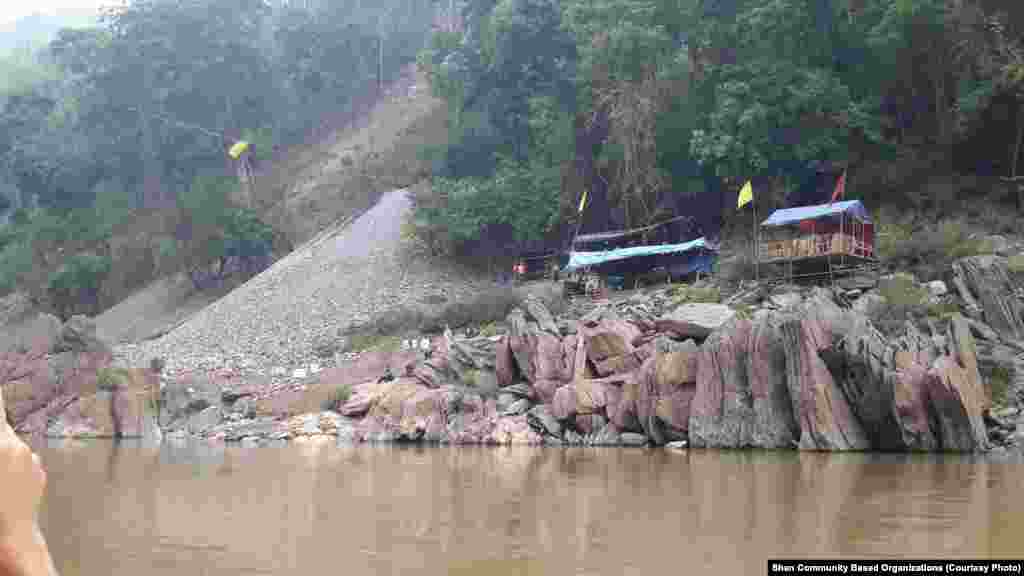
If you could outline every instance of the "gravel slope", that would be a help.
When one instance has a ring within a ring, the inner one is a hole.
[[[391,307],[420,302],[429,295],[442,295],[449,299],[463,298],[486,287],[490,282],[467,278],[438,263],[407,257],[401,245],[401,224],[411,205],[405,189],[386,193],[376,205],[343,229],[328,230],[194,316],[185,323],[159,339],[114,348],[119,365],[147,366],[150,358],[158,355],[166,359],[166,371],[171,374],[184,371],[228,368],[244,374],[272,373],[276,366],[290,370],[314,362],[328,367],[334,362],[317,359],[312,351],[317,343],[336,338],[338,331],[352,323],[365,323]]]

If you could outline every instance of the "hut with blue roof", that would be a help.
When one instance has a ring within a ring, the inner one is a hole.
[[[762,264],[775,265],[785,277],[792,279],[825,275],[832,276],[841,273],[877,266],[874,226],[863,204],[858,199],[810,206],[795,207],[776,210],[760,224],[761,230],[758,257]]]

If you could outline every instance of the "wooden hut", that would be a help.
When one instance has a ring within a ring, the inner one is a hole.
[[[781,275],[790,278],[827,275],[833,275],[876,265],[874,226],[859,199],[833,203],[776,210],[761,225],[761,240],[758,247],[758,257],[761,264],[776,265]]]

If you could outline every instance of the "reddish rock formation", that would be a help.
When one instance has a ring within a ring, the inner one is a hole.
[[[751,432],[751,441],[754,446],[766,448],[787,448],[796,445],[801,432],[793,415],[793,405],[786,382],[786,356],[778,324],[781,318],[778,314],[764,316],[751,326],[747,345],[746,362],[751,398],[753,417]]]
[[[794,318],[783,322],[781,328],[786,354],[787,384],[793,404],[794,416],[801,430],[799,445],[801,449],[842,451],[847,450],[866,450],[870,448],[869,440],[861,424],[855,416],[842,391],[835,382],[827,366],[818,354],[831,343],[829,327],[816,318]]]
[[[499,387],[505,387],[514,383],[516,374],[515,359],[512,353],[508,335],[502,337],[497,346],[495,364],[495,369]]]
[[[750,385],[747,375],[746,349],[751,329],[750,320],[738,319],[727,324],[710,336],[701,347],[698,363],[697,386],[691,407],[689,430],[691,445],[701,447],[745,447],[753,445],[753,414]]]

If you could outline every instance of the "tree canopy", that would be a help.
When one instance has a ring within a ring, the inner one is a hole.
[[[898,166],[921,173],[949,174],[950,168],[987,175],[1018,175],[1024,130],[1024,102],[1021,98],[1024,5],[994,1],[896,0],[476,0],[465,5],[465,34],[436,33],[430,50],[419,60],[451,107],[453,139],[437,164],[435,185],[452,209],[423,208],[422,217],[451,232],[452,241],[473,244],[466,232],[507,225],[526,231],[518,222],[555,223],[549,213],[559,209],[563,222],[571,222],[579,198],[586,189],[594,210],[584,216],[595,229],[646,224],[671,212],[702,212],[717,217],[744,180],[754,179],[778,204],[801,194],[814,202],[828,199],[807,188],[823,170],[834,178],[845,168],[864,184],[850,193],[880,198],[902,186],[896,196],[921,200],[924,183],[911,174],[876,178],[875,174]],[[486,193],[480,182],[502,182],[512,166],[561,167],[560,189],[520,186],[532,214],[483,208],[499,201],[504,192]],[[555,126],[567,132],[568,139],[537,139],[535,135],[556,133]],[[541,238],[548,228],[530,227],[528,237]],[[545,99],[546,107],[530,107],[537,98]],[[465,197],[480,199],[464,206]]]

